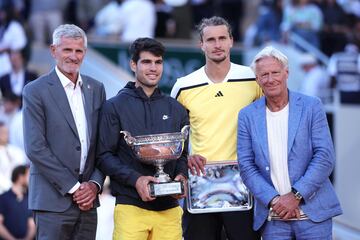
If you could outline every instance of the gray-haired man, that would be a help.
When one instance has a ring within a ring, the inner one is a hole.
[[[24,127],[25,149],[28,156],[31,161],[29,190],[29,208],[33,210],[37,227],[37,239],[95,239],[97,219],[96,206],[98,206],[97,195],[101,188],[104,178],[103,174],[95,168],[95,155],[98,117],[99,110],[105,99],[105,92],[102,84],[87,76],[79,74],[79,69],[86,52],[87,39],[83,30],[76,26],[66,24],[58,27],[53,34],[53,43],[50,49],[56,63],[55,69],[26,86],[23,93],[24,105]]]

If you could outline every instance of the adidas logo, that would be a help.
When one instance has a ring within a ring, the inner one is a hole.
[[[216,97],[223,97],[224,96],[222,92],[220,91],[219,90],[215,96]]]

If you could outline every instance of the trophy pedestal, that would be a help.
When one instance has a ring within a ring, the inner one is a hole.
[[[165,196],[170,195],[175,195],[180,194],[178,195],[184,194],[184,187],[183,182],[179,181],[173,181],[171,182],[155,183],[151,183],[149,184],[150,194],[153,197]]]

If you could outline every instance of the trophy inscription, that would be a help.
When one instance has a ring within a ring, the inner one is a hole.
[[[133,150],[138,159],[145,164],[150,164],[156,166],[156,172],[154,176],[160,183],[150,183],[149,185],[150,195],[154,197],[178,194],[184,194],[184,187],[182,182],[178,181],[173,181],[168,174],[164,172],[164,165],[170,161],[176,161],[181,155],[184,147],[184,143],[188,135],[189,129],[189,125],[185,125],[181,130],[181,132],[145,135],[133,136],[127,131],[122,131],[119,133],[124,134],[124,138],[126,142]]]

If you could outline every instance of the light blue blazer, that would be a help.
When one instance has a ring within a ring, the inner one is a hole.
[[[289,91],[289,111],[288,134],[288,166],[291,185],[301,193],[303,200],[300,206],[304,212],[313,222],[320,222],[342,213],[341,207],[329,178],[335,164],[335,157],[333,145],[325,113],[319,99],[294,92]],[[238,121],[237,151],[241,177],[254,196],[255,201],[254,212],[254,222],[253,226],[256,231],[264,224],[269,212],[268,206],[270,202],[275,196],[279,194],[273,185],[271,180],[266,118],[266,103],[265,96],[240,111]]]

